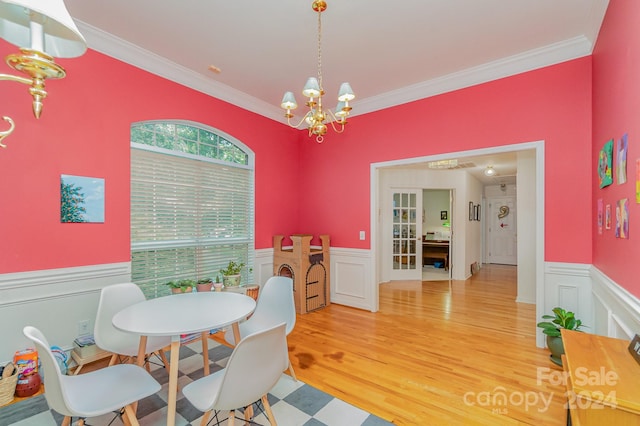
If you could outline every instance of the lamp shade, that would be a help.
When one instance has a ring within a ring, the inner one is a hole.
[[[352,100],[356,97],[349,83],[345,82],[341,84],[339,91],[338,97],[338,101],[343,102],[347,102]]]
[[[87,50],[86,41],[76,26],[65,6],[63,0],[1,0],[0,5],[0,37],[19,47],[28,48],[42,52],[54,57],[68,58],[80,56]]]
[[[297,108],[297,102],[296,102],[294,94],[289,91],[284,94],[281,104],[281,107],[288,110]]]
[[[312,97],[316,98],[320,96],[320,89],[318,81],[315,77],[310,77],[304,87],[302,92],[305,97],[307,97],[312,98]]]
[[[341,119],[347,116],[348,114],[348,112],[344,110],[345,106],[345,102],[341,101],[343,102],[338,102],[334,115],[338,118]]]

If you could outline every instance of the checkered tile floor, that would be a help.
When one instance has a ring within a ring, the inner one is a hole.
[[[295,382],[290,376],[284,374],[268,396],[275,417],[279,426],[343,426],[367,426],[390,425],[390,423],[357,408],[299,381]],[[10,425],[23,426],[53,426],[61,424],[62,416],[49,409],[43,395],[41,395],[21,402],[0,408],[0,426]],[[166,407],[168,380],[167,371],[153,364],[151,373],[164,387],[158,393],[140,401],[137,412],[141,426],[164,426],[166,422]],[[179,368],[180,372],[179,383],[180,388],[203,375],[200,341],[181,346]],[[176,426],[199,425],[202,414],[178,393]],[[211,371],[216,371],[224,366],[232,350],[209,339],[209,358],[211,362]],[[112,414],[88,419],[87,424],[93,426],[106,426],[115,418]],[[260,425],[269,425],[266,416],[257,409],[253,421]],[[227,425],[228,412],[218,414],[222,425]],[[122,425],[121,419],[117,418],[111,425]],[[244,424],[237,419],[236,424]],[[217,424],[213,419],[211,424]]]

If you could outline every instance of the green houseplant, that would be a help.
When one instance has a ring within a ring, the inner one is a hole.
[[[211,278],[203,278],[198,280],[196,284],[196,288],[198,292],[202,292],[211,291],[213,284],[213,282]]]
[[[553,315],[543,315],[541,319],[550,320],[537,323],[537,327],[541,328],[543,333],[547,336],[546,341],[551,353],[550,360],[561,367],[562,365],[561,355],[565,353],[561,335],[561,329],[565,329],[579,331],[581,327],[586,327],[581,320],[575,318],[575,314],[560,307],[552,309]]]
[[[170,281],[166,283],[171,289],[173,293],[187,293],[191,292],[196,283],[194,279],[179,279],[181,280]]]
[[[244,262],[238,262],[231,260],[226,267],[219,270],[223,277],[223,283],[225,287],[236,287],[240,285],[241,277],[241,272],[246,266]],[[253,271],[249,267],[249,272]]]

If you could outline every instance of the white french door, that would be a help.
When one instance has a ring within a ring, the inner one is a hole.
[[[392,208],[391,235],[391,242],[392,246],[391,253],[391,280],[422,280],[422,246],[421,242],[422,228],[422,190],[408,189],[393,190],[391,204]]]

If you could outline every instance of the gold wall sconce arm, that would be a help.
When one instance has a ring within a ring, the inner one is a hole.
[[[47,78],[57,79],[65,77],[66,73],[62,67],[54,62],[53,57],[78,57],[86,51],[86,41],[75,25],[62,0],[0,0],[0,37],[17,46],[30,45],[30,48],[20,47],[20,53],[7,55],[6,62],[9,66],[27,76],[0,74],[0,80],[12,81],[29,85],[29,92],[33,98],[32,109],[35,117],[39,118],[42,112],[44,98],[46,97],[45,82]],[[11,134],[15,128],[15,122],[9,117],[3,115],[2,119],[9,124],[9,129],[0,131],[0,147],[7,148],[1,141]]]

